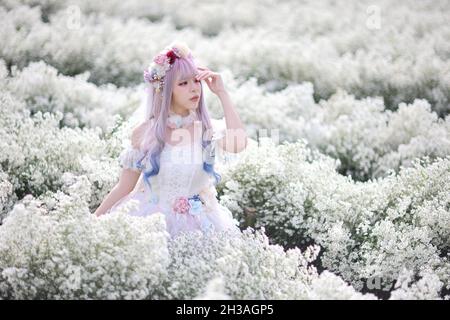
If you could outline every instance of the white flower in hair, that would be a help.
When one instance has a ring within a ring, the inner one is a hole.
[[[176,41],[178,42],[174,42],[167,48],[168,50],[172,49],[178,57],[185,58],[187,58],[190,52],[190,50],[187,45],[183,42],[180,42]]]

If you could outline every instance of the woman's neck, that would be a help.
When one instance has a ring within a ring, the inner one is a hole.
[[[170,110],[174,113],[183,117],[189,116],[190,112],[188,109],[184,108],[177,108],[171,107]]]

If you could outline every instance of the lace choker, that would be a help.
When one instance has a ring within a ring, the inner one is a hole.
[[[197,118],[196,112],[193,110],[189,110],[189,115],[185,116],[182,116],[170,110],[169,111],[169,115],[167,121],[167,126],[171,128],[171,129],[186,128],[190,126]]]

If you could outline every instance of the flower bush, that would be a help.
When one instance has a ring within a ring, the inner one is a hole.
[[[106,85],[99,87],[87,81],[88,74],[86,73],[71,77],[58,74],[58,70],[40,61],[31,63],[20,71],[14,67],[10,78],[3,79],[2,86],[17,98],[24,101],[32,115],[40,111],[44,113],[54,113],[58,111],[62,113],[61,125],[71,127],[90,128],[99,127],[105,132],[120,118],[128,117],[130,113],[136,109],[140,102],[139,92],[143,92],[143,88],[128,89],[124,88],[117,88],[113,85]]]
[[[240,161],[229,166],[223,178],[221,202],[238,215],[243,226],[250,208],[256,213],[256,227],[265,227],[269,236],[275,241],[286,246],[303,246],[312,242],[320,245],[323,249],[318,266],[335,272],[359,290],[372,290],[381,295],[385,291],[390,292],[404,267],[417,274],[426,267],[438,277],[447,288],[450,284],[448,274],[448,229],[449,203],[448,199],[449,189],[450,157],[440,158],[434,162],[429,159],[413,161],[413,168],[403,168],[398,175],[393,174],[386,178],[364,183],[356,182],[336,172],[336,162],[306,148],[306,142],[276,146],[267,138],[260,146],[252,145]],[[377,277],[384,283],[371,288],[370,282]]]
[[[164,218],[159,214],[145,219],[134,219],[130,216],[122,213],[113,214],[98,218],[89,213],[83,190],[89,184],[86,180],[70,186],[67,194],[60,192],[39,200],[28,196],[10,212],[0,227],[0,297],[4,299],[141,299],[157,295],[158,284],[164,277],[169,260]]]
[[[166,286],[165,296],[171,299],[185,299],[198,298],[206,291],[206,297],[217,294],[235,299],[314,299],[318,296],[325,298],[331,294],[331,289],[323,288],[322,292],[314,286],[314,281],[320,277],[311,262],[315,260],[319,252],[319,246],[310,246],[302,252],[297,248],[284,251],[280,245],[271,245],[263,229],[257,230],[248,227],[240,236],[231,236],[226,232],[214,233],[203,236],[199,233],[184,234],[168,244],[172,259],[170,266],[168,278],[170,282]],[[341,288],[335,290],[337,295],[341,290],[348,290],[348,295],[339,297],[346,299],[374,299],[373,295],[361,295],[342,281]]]

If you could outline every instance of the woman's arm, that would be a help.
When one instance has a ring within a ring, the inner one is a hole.
[[[123,167],[119,180],[119,181],[113,188],[100,205],[95,212],[96,216],[99,216],[105,213],[115,204],[134,189],[139,178],[141,172],[133,168]],[[134,128],[131,135],[131,142],[134,149],[139,149],[142,139],[147,127],[150,122],[146,121]]]
[[[225,136],[221,139],[218,142],[219,147],[224,150],[231,153],[238,153],[245,149],[247,145],[247,136],[245,128],[236,110],[224,85],[223,80],[220,74],[212,71],[205,67],[198,67],[200,73],[195,77],[199,80],[205,80],[210,90],[218,96],[221,102],[223,107],[226,124]]]
[[[141,172],[135,168],[123,167],[119,180],[119,181],[113,188],[100,205],[95,212],[95,215],[98,216],[104,214],[115,204],[134,189],[138,180],[140,176]],[[148,120],[143,122],[139,125],[134,128],[131,135],[131,143],[133,148],[139,149],[142,140],[147,128],[152,122]]]
[[[225,137],[218,141],[219,147],[224,150],[231,153],[238,153],[242,151],[246,148],[247,144],[247,136],[245,128],[235,108],[227,91],[225,90],[220,90],[217,94],[222,104],[227,128],[225,132]]]
[[[106,213],[109,209],[121,199],[128,194],[133,190],[140,176],[140,172],[136,170],[130,169],[122,169],[119,181],[112,189],[95,212],[96,217]]]

